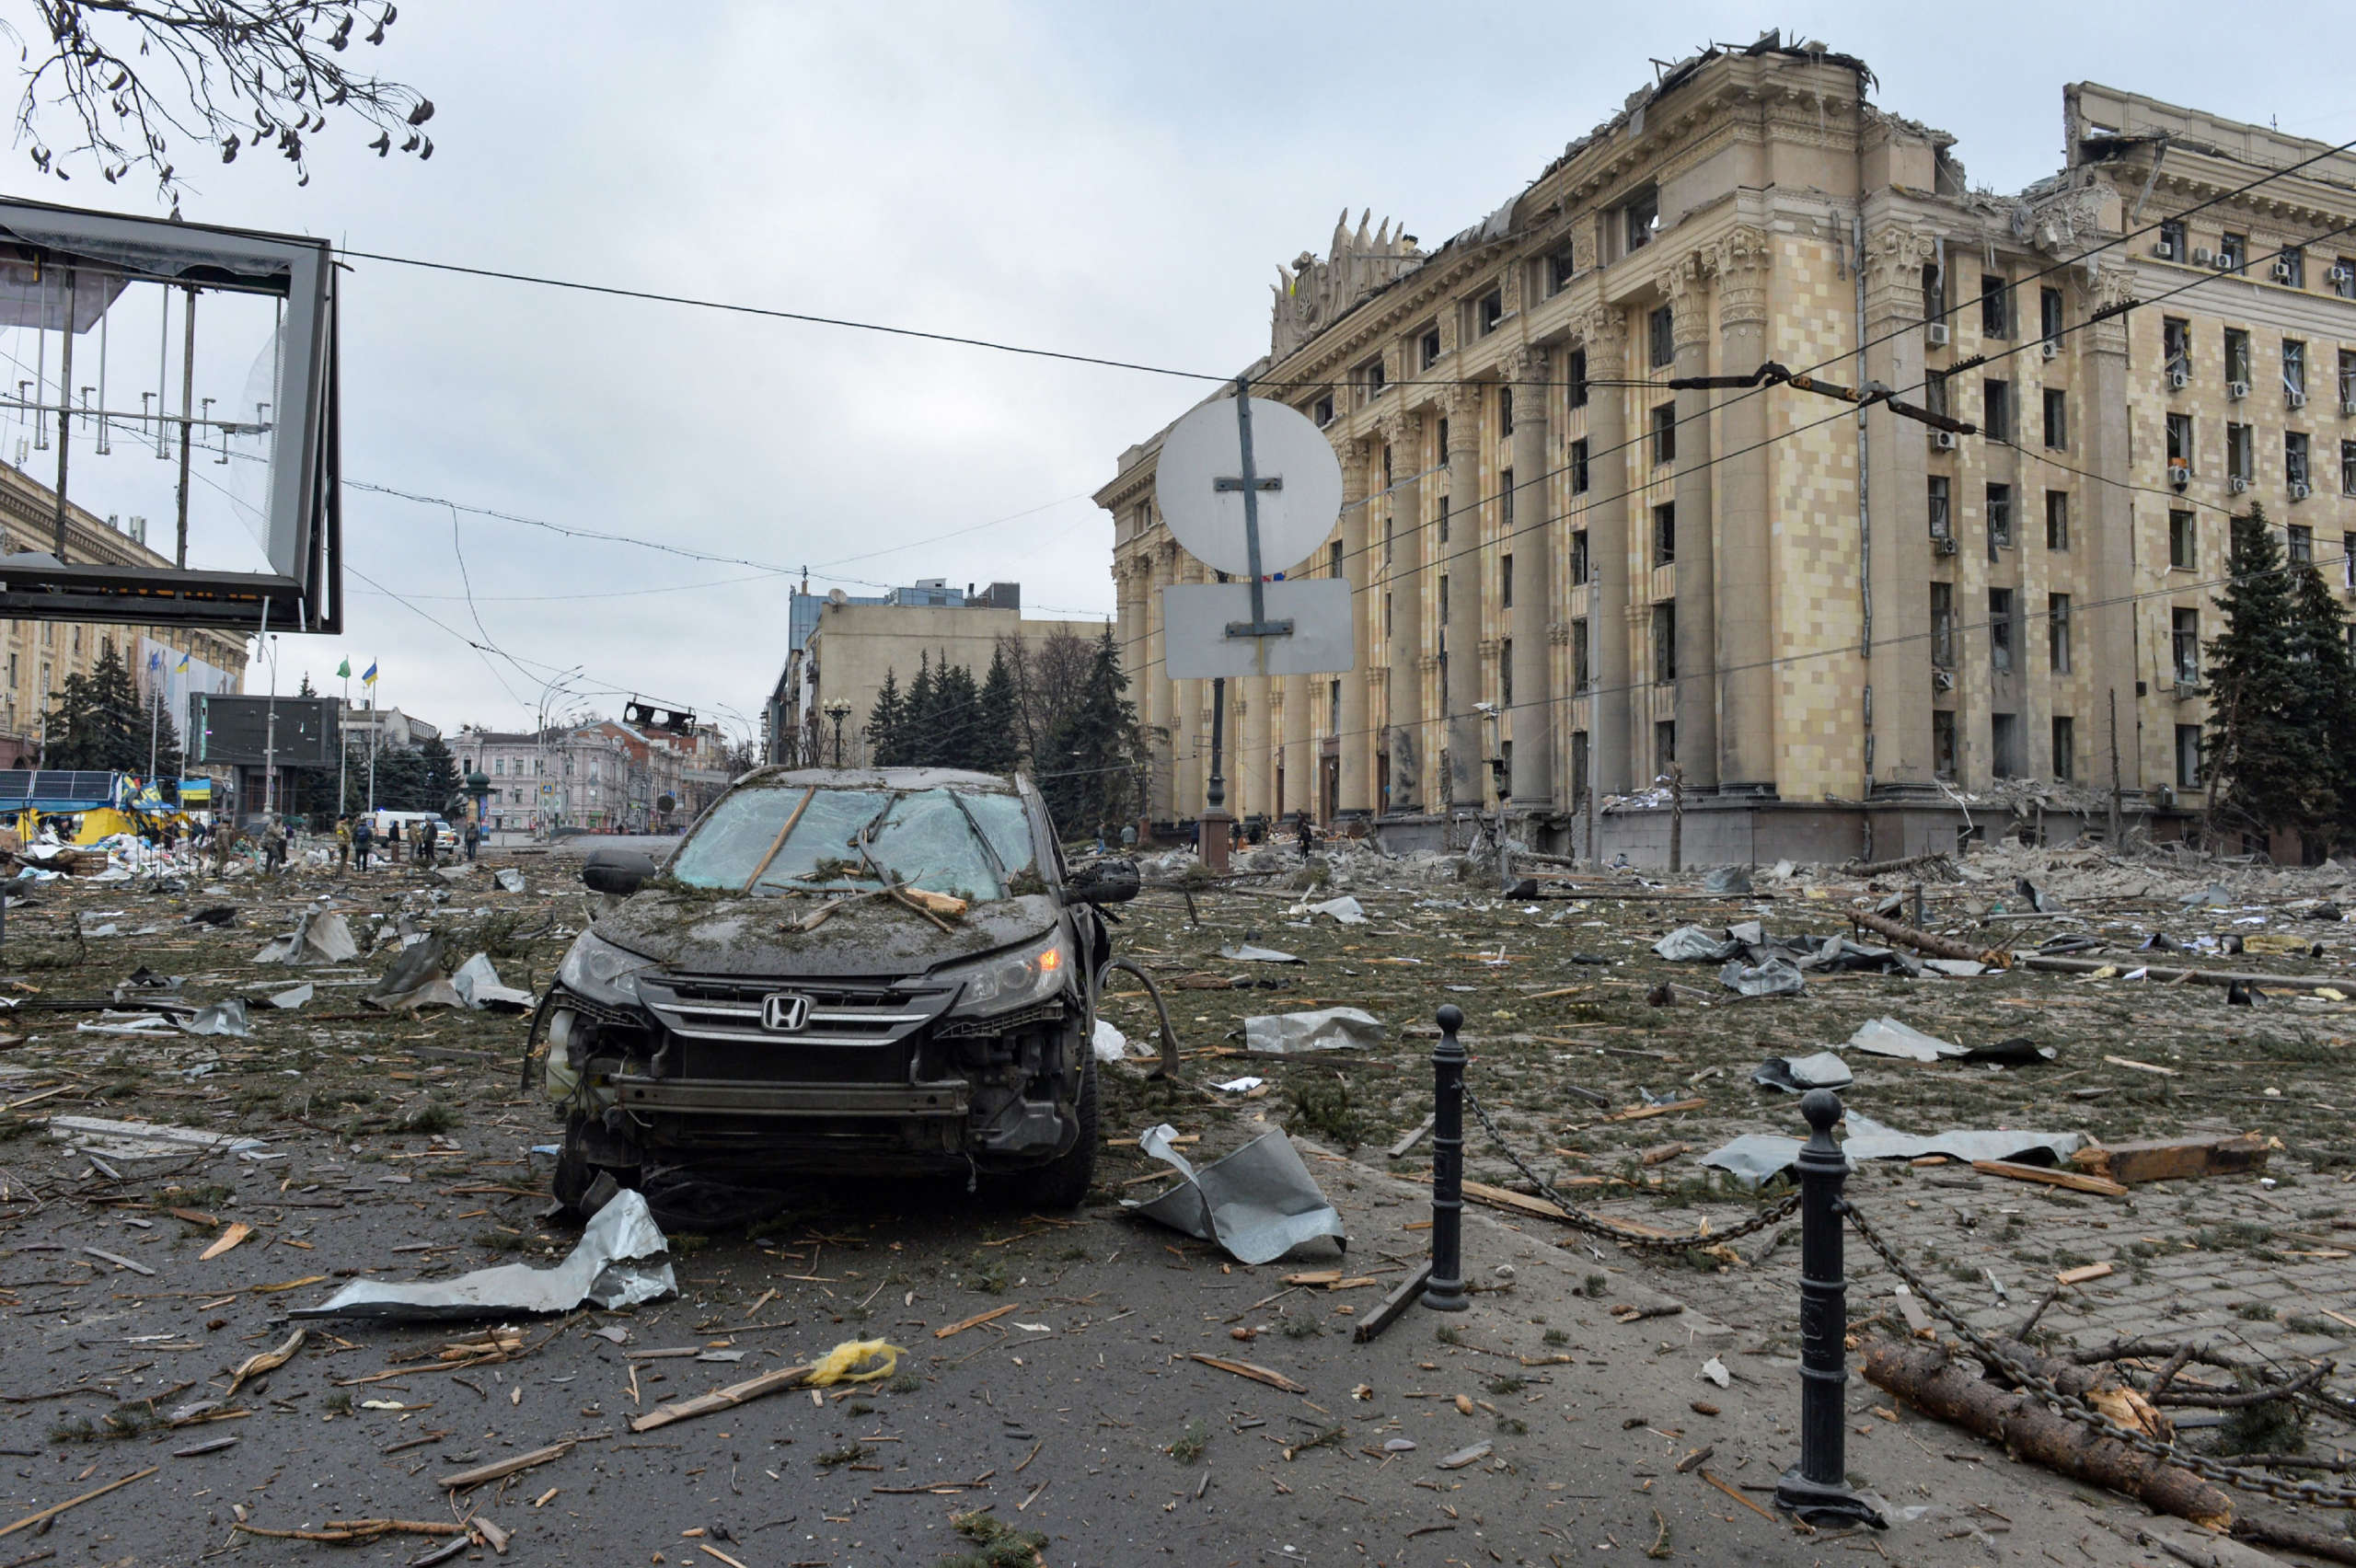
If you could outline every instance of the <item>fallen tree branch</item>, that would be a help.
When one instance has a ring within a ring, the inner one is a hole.
[[[1995,969],[2009,969],[2014,963],[2013,954],[2003,949],[1981,948],[1917,929],[1900,921],[1867,911],[1852,910],[1849,917],[1854,924],[1934,957],[1981,963]]]

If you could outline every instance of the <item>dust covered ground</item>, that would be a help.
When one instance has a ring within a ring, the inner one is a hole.
[[[1388,1155],[1429,1113],[1434,1010],[1463,1008],[1472,1087],[1536,1170],[1565,1198],[1664,1231],[1733,1225],[1762,1202],[1697,1160],[1739,1133],[1803,1133],[1792,1097],[1750,1083],[1760,1060],[1834,1048],[1881,1015],[1967,1045],[2026,1036],[2056,1054],[2038,1066],[1922,1064],[1849,1053],[1851,1106],[1904,1132],[2026,1127],[2120,1140],[2255,1130],[2278,1140],[2264,1173],[2156,1183],[2107,1198],[1940,1166],[1877,1161],[1850,1189],[1953,1306],[1984,1326],[2015,1328],[2062,1270],[2108,1262],[2110,1273],[2062,1291],[2038,1321],[2049,1349],[2141,1335],[2221,1346],[2228,1358],[2296,1368],[2356,1339],[2344,1067],[2350,1005],[2286,985],[2241,1008],[2222,988],[2129,979],[2145,959],[2351,982],[2356,943],[2316,905],[2343,896],[2339,873],[1997,851],[1926,887],[1930,925],[1981,948],[2088,937],[2111,977],[2008,972],[1962,979],[1810,974],[1802,996],[1738,1000],[1709,963],[1669,964],[1649,950],[1672,927],[1761,920],[1771,936],[1848,934],[1847,909],[1897,889],[1803,870],[1729,899],[1623,874],[1546,879],[1540,897],[1506,901],[1449,862],[1346,852],[1306,873],[1294,857],[1194,899],[1157,891],[1121,909],[1124,945],[1165,987],[1184,1053],[1177,1082],[1108,1069],[1098,1191],[1076,1215],[1030,1215],[937,1184],[797,1192],[776,1218],[724,1235],[671,1229],[681,1296],[635,1311],[437,1327],[315,1320],[287,1363],[232,1388],[235,1367],[292,1337],[284,1314],[353,1277],[436,1278],[502,1262],[553,1262],[577,1233],[544,1217],[552,1116],[521,1078],[524,1016],[449,1009],[391,1016],[361,1004],[411,931],[438,936],[452,964],[481,951],[508,986],[538,990],[590,911],[564,859],[516,855],[525,891],[404,867],[144,885],[53,881],[10,907],[0,973],[17,1003],[0,1078],[0,1528],[133,1475],[122,1487],[0,1538],[0,1562],[417,1562],[455,1542],[456,1559],[672,1563],[1563,1562],[1612,1553],[1738,1562],[2156,1562],[2183,1528],[2024,1464],[1852,1379],[1848,1468],[1898,1516],[1887,1534],[1803,1533],[1758,1511],[1796,1451],[1796,1236],[1787,1225],[1662,1264],[1522,1212],[1472,1210],[1465,1246],[1474,1309],[1451,1321],[1416,1309],[1369,1345],[1348,1332],[1423,1254],[1429,1143]],[[1207,1159],[1277,1125],[1292,1132],[1352,1236],[1254,1269],[1121,1210],[1165,1184],[1134,1139],[1167,1121]],[[634,1436],[629,1416],[872,1336],[906,1347],[893,1377],[826,1394],[794,1391]],[[2172,1410],[2195,1447],[2331,1451],[2348,1439],[2336,1372],[2303,1405]],[[1388,1027],[1381,1045],[1285,1057],[1242,1054],[1243,1018],[1331,1005],[1366,1009]],[[191,1035],[105,1009],[142,967],[195,1003],[247,998],[251,1037]],[[102,1134],[57,1135],[51,1115],[146,1122],[256,1140],[253,1147],[108,1156]],[[353,960],[288,968],[255,957],[324,897],[359,941]],[[1852,1328],[1903,1335],[1887,1270],[1852,1243]],[[333,1533],[337,1520],[490,1521],[477,1538],[400,1532],[346,1546],[238,1529]],[[1152,1036],[1143,988],[1116,974],[1105,1015],[1138,1042]],[[2289,952],[2139,952],[2154,930],[2185,946],[2236,935]],[[437,1478],[553,1448],[532,1466],[454,1493]],[[1530,1190],[1475,1125],[1471,1176]],[[1299,911],[1345,892],[1361,902],[1363,925]],[[1221,958],[1242,940],[1297,955],[1297,965]],[[1193,1359],[1200,1355],[1264,1367],[1298,1392]],[[2048,894],[2036,918],[2016,887],[2025,873]],[[299,1009],[265,1000],[307,981]]]

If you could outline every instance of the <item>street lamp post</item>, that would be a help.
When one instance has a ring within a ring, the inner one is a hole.
[[[834,742],[834,766],[837,768],[843,767],[843,728],[845,721],[852,711],[852,705],[847,700],[837,699],[824,704],[824,710],[833,721]]]

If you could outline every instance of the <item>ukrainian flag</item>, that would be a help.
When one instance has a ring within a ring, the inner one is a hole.
[[[378,672],[377,665],[373,660],[361,677],[364,686],[372,686],[376,682]]]
[[[192,655],[185,651],[181,656],[176,668],[176,673],[184,674],[189,673]]]

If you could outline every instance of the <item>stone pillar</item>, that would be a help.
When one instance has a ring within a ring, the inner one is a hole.
[[[1773,638],[1773,596],[1769,497],[1768,398],[1784,394],[1763,390],[1727,395],[1719,405],[1719,438],[1725,450],[1715,470],[1717,486],[1719,606],[1719,783],[1722,793],[1773,797],[1776,792],[1775,691]],[[1715,250],[1721,375],[1748,375],[1767,357],[1767,306],[1771,256],[1768,236],[1758,229],[1742,226],[1720,239]]]
[[[1272,678],[1255,675],[1230,681],[1229,700],[1235,705],[1229,715],[1235,744],[1234,765],[1230,769],[1230,810],[1240,820],[1254,813],[1270,814],[1273,788],[1271,752],[1272,717],[1271,713]]]
[[[1493,391],[1487,384],[1457,386],[1444,406],[1448,420],[1449,538],[1441,569],[1449,584],[1446,617],[1435,647],[1446,651],[1442,700],[1451,813],[1478,813],[1486,802],[1485,724],[1474,706],[1481,701],[1484,628],[1483,554],[1485,506],[1480,465],[1484,407]]]
[[[1588,531],[1592,588],[1590,600],[1599,649],[1594,676],[1594,722],[1590,729],[1590,765],[1596,790],[1604,794],[1630,792],[1644,771],[1642,754],[1632,749],[1635,707],[1631,690],[1630,609],[1633,603],[1626,436],[1627,391],[1613,383],[1626,376],[1628,333],[1624,311],[1606,306],[1590,311],[1581,323],[1590,379],[1600,384],[1590,394],[1588,426],[1590,458],[1588,505],[1579,515]]]
[[[1379,487],[1380,443],[1362,437],[1345,442],[1342,449],[1345,507],[1341,523],[1345,579],[1352,583],[1352,642],[1356,668],[1339,677],[1343,681],[1339,737],[1339,815],[1344,818],[1370,816],[1375,809],[1370,785],[1373,745],[1369,697],[1377,657],[1375,633],[1380,629],[1379,561],[1369,548],[1369,537],[1380,537],[1378,518],[1389,504],[1388,498],[1369,499]]]
[[[1554,402],[1547,350],[1526,349],[1507,361],[1507,374],[1512,378],[1515,421],[1510,441],[1516,489],[1511,512],[1515,527],[1500,546],[1513,559],[1511,613],[1513,707],[1510,711],[1513,760],[1509,782],[1515,805],[1527,813],[1558,810],[1553,772],[1557,714],[1552,701],[1551,626],[1555,614],[1552,568],[1556,535],[1551,510],[1549,412]]]
[[[1142,619],[1146,636],[1135,659],[1134,678],[1138,681],[1148,750],[1147,813],[1154,820],[1169,820],[1172,814],[1172,749],[1169,733],[1173,716],[1172,685],[1166,674],[1161,593],[1169,579],[1161,548],[1157,542],[1141,546],[1138,564],[1143,574],[1145,602]]]
[[[2092,329],[2092,393],[2075,399],[2086,435],[2087,466],[2108,482],[2079,487],[2093,560],[2092,597],[2099,609],[2076,622],[2091,632],[2086,643],[2094,660],[2089,688],[2093,710],[2078,720],[2079,744],[2094,760],[2085,776],[2102,790],[2140,791],[2144,788],[2134,648],[2139,612],[2133,599],[2133,491],[2130,489],[2127,316],[2116,315],[2098,320]],[[2094,311],[2119,306],[2133,296],[2131,273],[2107,266],[2088,292]],[[2116,771],[2110,726],[2112,703],[2117,707]],[[2015,624],[2035,625],[2023,614]]]
[[[1927,429],[1877,407],[1865,413],[1867,451],[1864,471],[1871,620],[1863,640],[1868,651],[1863,675],[1870,692],[1868,789],[1877,798],[1936,795],[1931,722],[1933,683],[1927,628],[1931,557],[1927,525]],[[1922,268],[1935,253],[1931,236],[1911,229],[1889,227],[1868,238],[1865,257],[1866,377],[1900,389],[1920,386],[1924,377]]]
[[[1677,595],[1675,714],[1678,755],[1687,790],[1714,791],[1719,782],[1717,611],[1712,448],[1709,415],[1715,395],[1704,389],[1675,393],[1677,457],[1673,490],[1676,526],[1674,577]],[[1709,262],[1699,255],[1681,259],[1669,278],[1676,376],[1709,375]]]
[[[1388,815],[1421,812],[1426,797],[1422,774],[1421,631],[1422,543],[1426,532],[1421,524],[1419,485],[1401,487],[1386,514],[1392,522],[1390,559],[1380,585],[1390,615],[1387,731],[1390,759],[1390,800],[1380,807]],[[1394,450],[1394,478],[1419,467],[1421,418],[1402,413],[1384,418],[1382,437]]]

